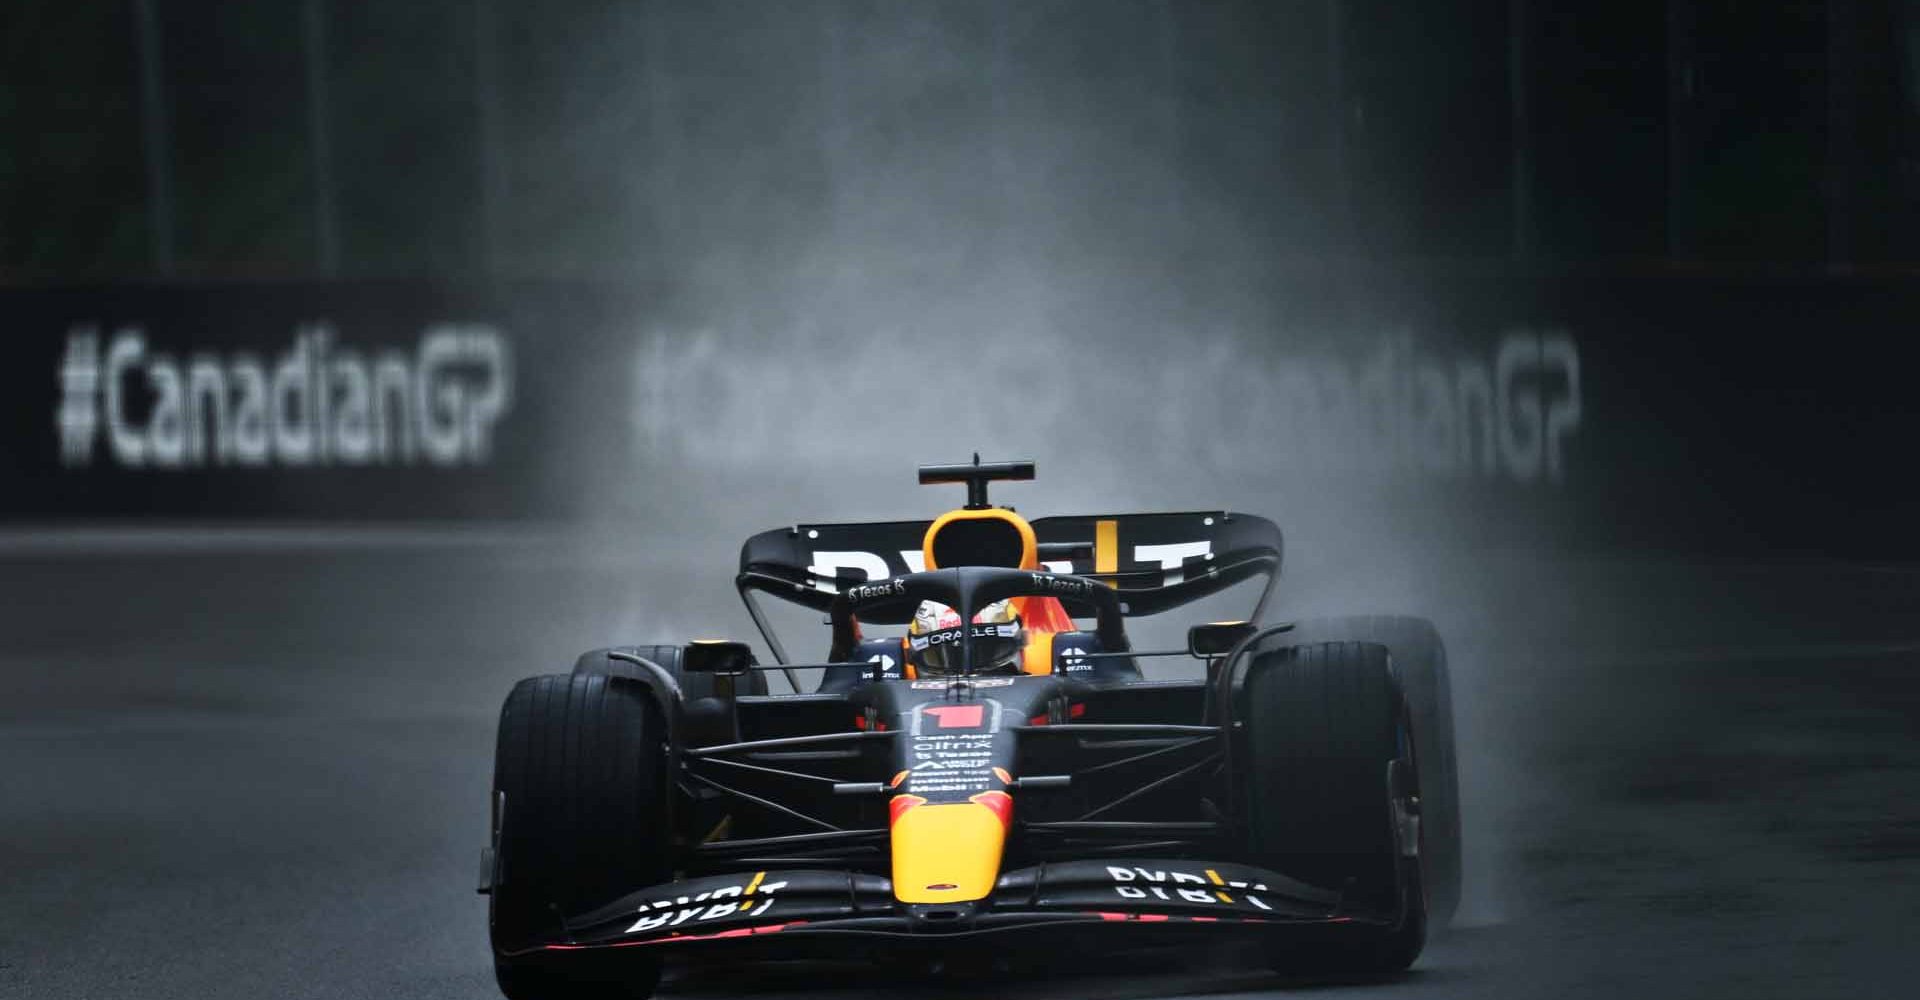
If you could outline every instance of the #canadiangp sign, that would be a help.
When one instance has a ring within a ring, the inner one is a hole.
[[[1410,332],[1345,338],[1252,334],[1156,343],[1151,365],[1094,337],[1029,338],[988,331],[971,346],[980,356],[1022,358],[1020,377],[983,376],[967,385],[966,403],[941,410],[953,440],[1021,440],[1037,428],[1070,427],[1083,448],[1140,456],[1179,455],[1192,464],[1237,472],[1256,466],[1293,473],[1361,473],[1418,480],[1503,482],[1518,485],[1563,483],[1574,463],[1569,454],[1586,424],[1580,346],[1570,331],[1510,329],[1465,343],[1424,344]],[[710,468],[763,468],[837,463],[851,450],[908,452],[916,444],[903,421],[855,424],[805,419],[838,391],[861,414],[860,387],[898,384],[899,374],[925,368],[899,338],[794,339],[777,345],[698,330],[656,333],[637,344],[630,360],[633,448],[641,456],[673,455]]]
[[[514,518],[541,513],[553,433],[562,433],[550,402],[591,358],[581,337],[544,344],[532,370],[526,366],[525,343],[511,332],[552,314],[550,299],[481,289],[428,281],[99,286],[0,290],[0,329],[8,332],[6,363],[0,372],[0,520],[33,525],[106,519],[313,521]]]
[[[346,342],[325,322],[297,328],[287,346],[271,355],[251,350],[192,350],[184,354],[153,342],[140,326],[123,327],[105,335],[96,327],[77,327],[68,334],[58,371],[59,396],[53,414],[62,465],[72,469],[106,463],[126,468],[483,465],[490,459],[495,428],[513,404],[513,358],[509,342],[498,330],[486,325],[438,325],[427,328],[413,345],[364,348]]]

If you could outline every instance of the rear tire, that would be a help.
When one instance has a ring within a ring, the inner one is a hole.
[[[1344,893],[1344,908],[1396,915],[1392,926],[1358,940],[1350,934],[1303,952],[1276,956],[1276,969],[1380,974],[1405,969],[1419,954],[1425,942],[1426,904],[1418,857],[1402,857],[1389,782],[1389,767],[1396,759],[1418,781],[1412,758],[1405,751],[1412,739],[1409,715],[1383,645],[1360,643],[1329,643],[1281,648],[1254,653],[1234,717],[1244,724],[1244,753],[1236,764],[1251,861],[1261,866],[1314,885]]]
[[[1446,925],[1457,908],[1463,879],[1460,805],[1450,678],[1446,649],[1433,623],[1421,618],[1397,616],[1352,616],[1305,619],[1279,638],[1286,646],[1355,641],[1382,644],[1390,650],[1394,670],[1409,705],[1417,745],[1422,791],[1422,829],[1429,900],[1429,919],[1436,928]]]
[[[499,986],[510,999],[647,997],[660,978],[660,959],[646,955],[506,954],[564,934],[561,917],[579,914],[671,877],[670,734],[657,700],[642,681],[600,675],[553,675],[525,679],[514,687],[502,709],[495,760],[493,845],[495,866],[490,902],[490,932]]]

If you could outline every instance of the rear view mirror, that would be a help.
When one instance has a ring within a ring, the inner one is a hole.
[[[1192,656],[1203,658],[1212,658],[1225,655],[1257,631],[1257,626],[1250,622],[1235,621],[1208,623],[1194,626],[1189,630],[1188,649]]]
[[[734,676],[747,673],[755,663],[749,646],[742,642],[715,639],[711,640],[696,640],[683,648],[681,667],[684,672]]]

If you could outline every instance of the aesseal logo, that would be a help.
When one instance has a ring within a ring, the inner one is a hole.
[[[96,327],[77,327],[69,333],[58,375],[60,398],[54,416],[63,464],[70,468],[91,467],[99,454],[109,463],[132,468],[477,465],[489,460],[495,428],[513,406],[513,357],[508,339],[486,325],[435,325],[424,331],[414,349],[360,349],[340,343],[332,327],[323,323],[299,328],[288,348],[269,359],[250,351],[195,351],[184,358],[151,344],[142,327],[125,327],[104,340]]]

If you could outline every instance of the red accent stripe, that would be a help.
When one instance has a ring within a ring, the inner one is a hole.
[[[909,794],[900,794],[894,796],[889,803],[890,824],[897,823],[901,815],[909,809],[927,802],[928,800],[920,796]]]
[[[1029,631],[1041,631],[1057,633],[1075,631],[1078,627],[1057,597],[1033,595],[1012,598],[1023,625]]]
[[[1028,721],[1030,726],[1043,726],[1048,724],[1048,716],[1044,715],[1032,716]]]
[[[993,811],[1005,827],[1010,827],[1013,801],[1010,795],[1003,791],[994,790],[980,793],[970,796],[969,801],[982,805]]]
[[[663,938],[592,945],[573,945],[559,944],[542,946],[542,951],[564,951],[632,947],[691,941],[743,937],[777,932],[792,927],[804,925],[807,921],[801,920],[777,924],[746,927],[702,935],[686,935],[676,934]]]
[[[1110,911],[1085,911],[1083,915],[1100,917],[1104,921],[1165,922],[1189,921],[1198,923],[1227,922],[1249,924],[1264,924],[1273,922],[1263,918],[1248,917],[1194,916],[1147,913],[1129,913]],[[1352,917],[1326,917],[1324,923],[1351,923]]]

